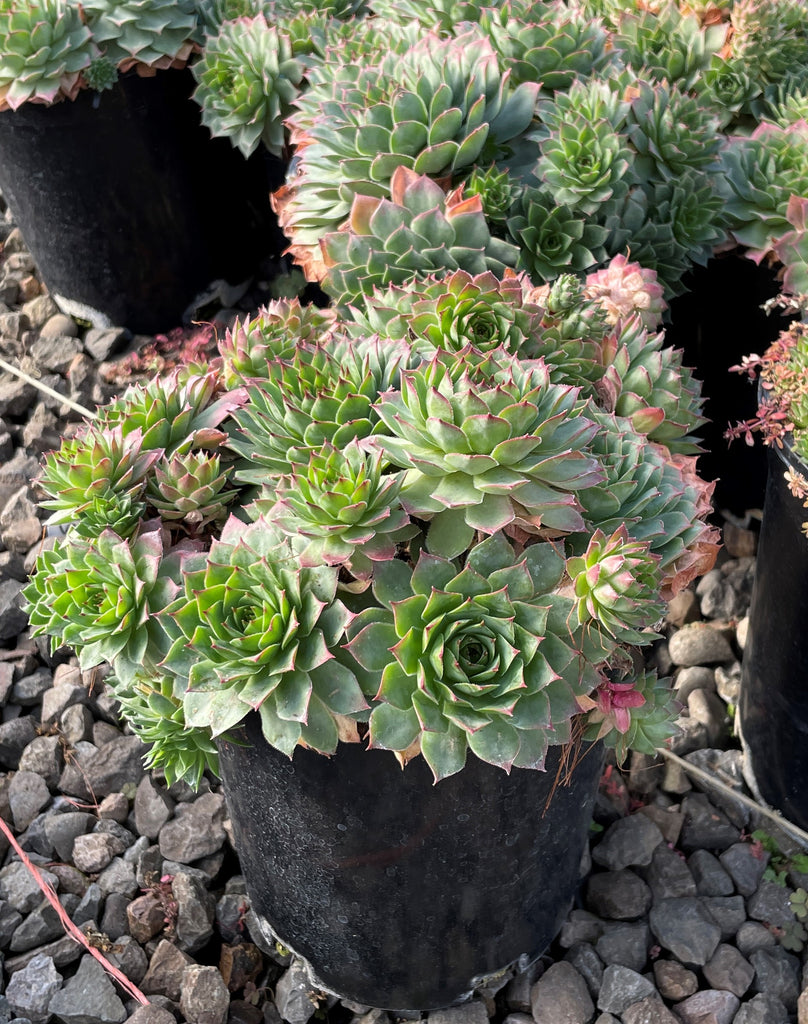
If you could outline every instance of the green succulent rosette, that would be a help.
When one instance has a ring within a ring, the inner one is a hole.
[[[0,109],[16,110],[25,102],[51,104],[61,99],[74,99],[81,86],[81,75],[97,57],[99,52],[77,6],[62,0],[18,0],[0,5]]]
[[[591,700],[586,700],[587,712],[583,739],[592,742],[599,740],[614,751],[619,764],[624,761],[632,749],[654,757],[658,748],[677,732],[675,721],[677,706],[669,679],[659,680],[652,670],[636,673],[630,672],[623,676],[616,672],[607,674]]]
[[[150,769],[162,769],[168,785],[181,780],[198,789],[205,770],[218,776],[218,752],[215,742],[207,730],[187,727],[183,707],[184,686],[178,679],[168,676],[135,676],[126,685],[113,678],[108,680],[114,697],[122,713],[128,720],[139,739],[149,747],[144,759],[145,766]]]
[[[369,578],[376,562],[394,558],[397,543],[418,533],[400,504],[401,474],[383,474],[381,454],[364,452],[355,438],[341,450],[326,442],[319,451],[312,451],[307,465],[292,466],[292,472],[281,477],[274,486],[269,501],[258,499],[253,506],[290,538],[299,538],[303,543],[297,556],[302,566],[345,565],[356,578]]]
[[[661,579],[658,556],[651,554],[649,543],[632,540],[623,524],[608,537],[599,529],[593,533],[582,555],[569,557],[565,568],[571,580],[575,596],[575,614],[579,626],[595,620],[616,640],[631,643],[642,643],[644,638],[641,632],[664,615],[665,605],[659,598]]]
[[[283,120],[291,111],[303,77],[303,66],[294,54],[291,39],[260,15],[224,23],[216,36],[208,38],[202,56],[191,68],[198,85],[193,97],[202,107],[202,121],[214,136],[227,136],[246,158],[250,156],[262,141],[270,153],[280,157],[284,152],[286,141]]]
[[[542,768],[548,745],[569,740],[571,720],[579,710],[577,700],[601,681],[593,667],[607,658],[614,645],[596,629],[573,629],[569,625],[572,602],[553,593],[564,573],[564,560],[550,542],[531,546],[520,559],[501,532],[474,546],[462,571],[452,561],[422,552],[413,570],[401,561],[384,562],[375,575],[373,591],[380,606],[361,611],[349,625],[347,650],[379,688],[369,721],[370,745],[407,754],[419,749],[438,781],[462,769],[468,752],[509,771],[513,766]]]
[[[452,558],[470,546],[476,530],[490,535],[514,523],[533,532],[550,529],[573,533],[584,525],[574,491],[597,483],[603,476],[586,448],[597,429],[579,405],[577,389],[552,384],[544,363],[521,364],[503,353],[481,361],[474,358],[452,358],[438,353],[431,362],[402,374],[400,391],[383,394],[375,407],[388,432],[374,435],[372,442],[392,464],[405,469],[400,501],[410,514],[430,521],[429,550]]]
[[[173,641],[160,669],[185,681],[183,708],[187,727],[203,729],[216,738],[237,726],[252,711],[259,712],[266,741],[289,756],[300,742],[323,753],[334,753],[339,737],[338,718],[363,711],[367,706],[354,673],[342,660],[339,647],[350,613],[336,596],[337,570],[329,566],[302,567],[291,545],[275,527],[261,518],[248,525],[232,516],[201,566],[194,566],[184,574],[184,592],[162,614],[163,625]]]
[[[159,523],[152,521],[127,541],[108,529],[93,540],[72,534],[38,556],[33,578],[24,591],[33,635],[49,635],[55,648],[64,644],[73,648],[84,670],[108,661],[121,681],[128,682],[146,666],[154,667],[154,652],[162,649],[164,638],[156,616],[174,597],[179,589],[176,580],[180,555],[165,559],[164,538]]]
[[[608,235],[607,228],[597,223],[593,219],[562,204],[556,204],[551,190],[531,186],[526,188],[516,203],[507,224],[509,235],[519,248],[517,268],[526,271],[534,280],[551,281],[563,273],[586,271],[604,260],[608,254],[605,245]]]
[[[123,71],[137,63],[157,68],[167,68],[178,62],[185,62],[193,51],[193,41],[198,28],[195,0],[82,0],[82,6],[94,38],[108,59]]]
[[[227,508],[238,495],[238,491],[228,486],[231,473],[230,467],[222,468],[220,457],[206,452],[189,452],[160,460],[154,467],[154,474],[146,487],[146,498],[164,522],[181,524],[190,532],[195,534],[209,524],[224,520],[227,516]]]
[[[121,425],[105,429],[102,425],[93,424],[74,438],[65,440],[58,450],[46,454],[38,485],[49,497],[41,502],[43,508],[51,510],[48,524],[68,523],[91,509],[103,519],[105,509],[111,509],[111,523],[117,518],[122,502],[137,503],[144,490],[147,476],[162,453],[161,449],[149,450],[143,443],[142,431],[137,427],[126,433]]]

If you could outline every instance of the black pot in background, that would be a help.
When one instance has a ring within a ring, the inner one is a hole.
[[[225,277],[232,285],[249,277],[262,257],[279,253],[285,244],[269,205],[268,190],[282,178],[279,160],[270,170],[276,181],[268,182],[266,162],[257,154],[246,162],[226,139],[211,139],[190,96],[195,84],[189,70],[161,70],[152,78],[139,78],[133,71],[122,76],[113,89],[99,94],[86,89],[73,101],[53,105],[25,104],[18,110],[0,112],[0,186],[49,290],[65,310],[100,325],[122,325],[136,332],[153,333],[177,326],[186,308],[211,280]]]
[[[808,627],[808,539],[801,530],[808,511],[790,492],[783,474],[792,467],[808,479],[808,466],[791,451],[768,448],[769,470],[746,643],[744,648],[739,720],[745,754],[745,772],[751,788],[768,804],[780,810],[790,820],[804,829],[808,828]]]
[[[470,755],[463,771],[434,785],[427,764],[418,756],[402,770],[391,753],[342,743],[333,759],[298,747],[292,760],[265,744],[257,713],[246,721],[247,745],[220,744],[221,770],[237,848],[253,910],[264,929],[308,961],[322,987],[362,1004],[396,1010],[418,1010],[445,1006],[464,998],[478,982],[516,962],[526,966],[543,952],[562,924],[575,891],[602,762],[601,748],[587,746],[569,785],[554,787],[560,748],[550,751],[546,773],[515,769],[508,775]]]
[[[697,378],[703,382],[704,414],[711,420],[699,432],[705,451],[698,461],[700,475],[709,480],[717,480],[714,496],[714,506],[741,516],[748,509],[761,507],[766,483],[765,453],[759,445],[747,446],[742,439],[728,443],[723,436],[728,427],[755,415],[757,407],[756,387],[744,375],[729,372],[729,367],[740,364],[743,357],[753,352],[762,353],[789,323],[775,312],[767,316],[760,307],[781,290],[773,271],[734,253],[710,259],[707,267],[695,267],[682,282],[688,291],[671,302],[666,334],[667,343],[684,351],[684,365],[693,368]]]

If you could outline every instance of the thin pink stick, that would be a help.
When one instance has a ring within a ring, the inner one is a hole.
[[[90,945],[86,937],[72,921],[58,899],[57,895],[17,842],[5,821],[0,816],[0,828],[45,896],[57,913],[66,931],[74,940],[78,941],[127,992],[143,1005],[150,1005],[146,996],[118,969],[111,964],[97,949]]]

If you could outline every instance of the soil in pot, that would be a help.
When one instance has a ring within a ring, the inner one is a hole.
[[[475,985],[516,961],[525,967],[549,945],[561,925],[578,884],[580,859],[587,839],[602,755],[599,745],[582,748],[568,784],[557,784],[562,748],[551,749],[545,772],[514,769],[510,775],[469,755],[465,769],[435,785],[424,759],[416,757],[402,770],[392,753],[341,743],[333,759],[299,747],[291,760],[264,742],[257,713],[247,720],[245,744],[220,743],[221,769],[238,852],[254,911],[265,930],[306,960],[323,988],[363,1004],[397,1010],[419,1010],[449,1005],[465,997]]]

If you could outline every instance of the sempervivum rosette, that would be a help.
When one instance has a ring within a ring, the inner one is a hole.
[[[29,603],[31,627],[34,635],[47,634],[54,638],[55,647],[62,643],[74,648],[82,668],[91,668],[105,661],[111,663],[118,678],[126,683],[149,662],[157,630],[155,613],[163,609],[176,594],[178,587],[163,561],[164,539],[159,523],[152,521],[127,541],[108,529],[95,539],[71,535],[38,557],[35,575],[23,594]]]
[[[337,302],[348,303],[373,290],[424,278],[434,273],[461,269],[473,274],[491,271],[499,277],[516,264],[518,252],[515,246],[491,235],[478,195],[464,198],[462,188],[448,195],[430,178],[400,166],[394,171],[390,184],[390,199],[359,195],[354,199],[347,225],[342,230],[324,235],[321,243],[324,265],[323,287]]]
[[[587,445],[597,429],[579,405],[577,389],[551,384],[544,363],[522,364],[500,352],[483,361],[468,353],[457,358],[440,352],[430,362],[401,374],[401,390],[382,395],[375,408],[388,430],[372,439],[391,463],[406,469],[401,495],[402,504],[412,515],[430,520],[430,550],[452,557],[461,553],[471,542],[476,530],[489,535],[514,523],[533,531],[544,529],[572,532],[584,524],[574,495],[576,490],[596,483],[603,477],[595,461],[587,456]]]
[[[302,541],[298,555],[301,566],[345,565],[356,578],[370,578],[374,562],[394,558],[397,543],[416,534],[399,501],[401,475],[382,475],[382,455],[364,452],[355,438],[341,450],[325,442],[321,450],[312,452],[307,465],[293,465],[291,473],[280,478],[274,488],[274,502],[259,499],[253,504],[257,511],[266,510],[266,517],[290,538],[298,538]]]
[[[74,99],[81,86],[81,74],[98,55],[98,49],[77,7],[62,0],[23,0],[0,6],[0,109],[16,109],[27,101],[49,104],[61,99]]]
[[[572,629],[568,622],[573,602],[552,593],[564,574],[564,561],[550,542],[534,545],[519,558],[501,532],[473,547],[462,571],[452,561],[422,552],[413,569],[398,561],[384,563],[375,577],[374,594],[380,606],[359,613],[350,624],[348,650],[365,671],[379,678],[378,701],[369,718],[370,745],[398,751],[404,759],[419,749],[438,780],[461,770],[469,749],[481,759],[510,771],[512,766],[542,768],[548,744],[568,740],[571,720],[578,711],[577,698],[588,693],[599,680],[591,665],[608,657],[613,645],[596,629]]]
[[[421,356],[429,358],[440,350],[461,351],[469,346],[483,353],[500,348],[529,359],[535,355],[543,311],[525,298],[522,281],[508,271],[502,281],[490,272],[472,275],[465,271],[457,271],[440,278],[432,278],[371,293],[365,302],[349,310],[354,323],[348,326],[352,333],[374,333],[383,338],[406,339]]]
[[[442,39],[430,32],[403,54],[392,53],[372,67],[328,63],[327,73],[315,77],[288,121],[298,160],[295,174],[274,198],[281,226],[292,244],[290,250],[305,268],[317,265],[319,239],[339,228],[351,212],[354,196],[385,198],[392,190],[391,179],[397,168],[445,180],[476,165],[507,158],[512,141],[525,133],[532,123],[539,86],[531,82],[512,88],[507,73],[502,73],[490,44],[477,30],[470,30],[456,39]],[[405,253],[396,246],[390,251],[399,261]],[[440,235],[427,245],[440,246],[444,241]]]
[[[94,38],[109,60],[123,71],[139,63],[154,68],[165,68],[186,62],[194,48],[193,38],[197,30],[197,16],[193,0],[83,0],[82,4]]]
[[[184,592],[163,614],[166,630],[175,638],[162,667],[187,681],[184,705],[186,723],[218,736],[235,727],[252,709],[259,712],[266,741],[289,755],[300,741],[324,753],[334,753],[339,737],[338,717],[359,712],[367,706],[354,673],[338,659],[339,643],[351,614],[336,597],[337,571],[330,567],[303,567],[296,561],[291,545],[262,517],[248,526],[232,517],[211,547],[206,563],[184,573]]]
[[[281,157],[286,143],[283,122],[298,94],[304,68],[294,55],[290,38],[260,15],[226,22],[217,34],[207,40],[202,57],[192,67],[198,86],[193,96],[202,108],[202,120],[214,136],[226,136],[247,158],[262,141],[270,153]]]

